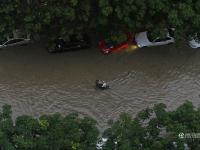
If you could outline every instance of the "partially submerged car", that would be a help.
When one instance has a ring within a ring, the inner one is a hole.
[[[105,54],[111,54],[109,53],[120,51],[125,49],[128,48],[128,43],[125,42],[115,46],[111,44],[107,44],[105,41],[101,41],[99,42],[99,46],[100,48],[102,53]]]
[[[193,35],[189,36],[189,44],[191,48],[199,48],[200,46],[200,41],[199,36],[200,38],[200,33],[196,33]]]
[[[63,38],[59,38],[55,39],[51,45],[47,48],[48,52],[52,53],[68,51],[72,51],[77,50],[86,49],[90,47],[90,43],[89,39],[87,35],[83,34],[82,36],[78,38],[77,35],[73,35],[69,37],[69,40],[64,40]]]
[[[22,45],[27,44],[30,42],[30,36],[28,33],[25,37],[23,36],[18,36],[20,35],[16,33],[18,32],[13,32],[12,34],[5,36],[7,37],[1,38],[0,39],[0,48],[4,48],[9,47]]]
[[[129,33],[124,33],[126,36],[126,40],[118,44],[108,43],[104,40],[99,41],[99,43],[98,44],[100,49],[103,54],[109,54],[115,52],[121,51],[128,48],[131,44],[134,44],[134,41],[131,34]]]
[[[139,48],[146,47],[156,46],[170,44],[168,43],[173,43],[175,42],[174,37],[174,31],[175,29],[173,28],[169,28],[171,29],[165,29],[167,30],[166,32],[166,36],[163,38],[158,37],[154,37],[150,31],[141,32],[135,35],[135,41],[137,45]]]

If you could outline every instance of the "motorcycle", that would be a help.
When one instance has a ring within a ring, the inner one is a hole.
[[[109,89],[110,88],[108,84],[104,81],[98,80],[96,80],[96,87],[102,90]]]

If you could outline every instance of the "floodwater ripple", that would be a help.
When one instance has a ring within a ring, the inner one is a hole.
[[[71,53],[67,53],[52,55],[48,54],[41,45],[33,45],[29,47],[22,47],[14,49],[10,49],[0,52],[0,106],[6,103],[13,105],[13,119],[20,115],[27,114],[38,117],[44,114],[51,114],[57,112],[64,114],[73,112],[77,112],[83,115],[88,115],[96,119],[101,127],[106,127],[106,122],[110,119],[115,119],[123,112],[127,112],[134,115],[139,111],[148,106],[152,106],[157,103],[165,103],[171,110],[188,100],[192,101],[196,106],[199,105],[200,93],[200,64],[199,60],[200,52],[192,50],[188,47],[184,47],[180,54],[176,47],[171,46],[143,49],[139,50],[133,54],[125,53],[120,53],[115,55],[111,55],[107,57],[102,55],[95,49]],[[96,79],[102,79],[108,81],[111,89],[102,91],[96,88],[94,83]]]

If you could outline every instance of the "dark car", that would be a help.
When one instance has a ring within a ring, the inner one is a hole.
[[[87,35],[83,35],[80,37],[79,37],[75,35],[71,36],[70,36],[68,41],[67,41],[62,38],[58,38],[55,40],[54,41],[52,45],[47,48],[48,50],[48,52],[53,53],[57,52],[72,51],[77,50],[86,49],[90,47],[90,43],[89,39]]]

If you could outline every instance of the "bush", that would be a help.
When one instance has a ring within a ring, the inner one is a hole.
[[[134,118],[126,113],[122,113],[117,121],[113,122],[108,129],[106,129],[101,137],[99,137],[99,132],[96,126],[96,121],[89,117],[80,118],[77,114],[71,114],[64,116],[57,114],[41,116],[39,119],[34,118],[26,115],[17,117],[15,124],[12,122],[11,115],[11,108],[8,104],[3,106],[3,111],[0,115],[0,149],[5,150],[66,150],[93,150],[97,149],[110,150],[131,150],[135,149],[140,150],[153,150],[184,149],[187,147],[193,150],[200,150],[200,141],[198,138],[200,131],[200,109],[195,109],[191,102],[188,101],[173,111],[167,111],[165,104],[156,104],[152,109],[148,108],[141,112]],[[101,138],[103,142],[97,147],[97,143]]]

